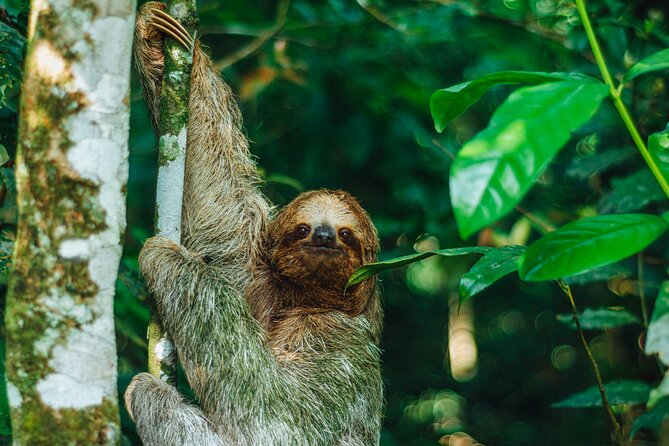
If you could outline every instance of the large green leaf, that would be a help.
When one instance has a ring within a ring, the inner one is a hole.
[[[518,203],[562,146],[568,141],[572,132],[590,119],[608,93],[608,87],[601,83],[578,81],[565,81],[518,89],[494,113],[488,126],[465,145],[457,155],[451,169],[450,181],[451,199],[460,234],[464,238],[502,217]]]
[[[587,308],[578,316],[581,327],[586,330],[595,330],[613,328],[633,324],[640,324],[640,320],[634,315],[623,309],[599,308],[595,309],[591,308]],[[566,324],[572,328],[576,328],[572,314],[560,314],[556,316],[559,321]]]
[[[497,248],[489,252],[476,262],[470,270],[461,277],[459,290],[460,294],[460,302],[463,302],[472,296],[482,291],[501,278],[517,270],[519,258],[526,248],[522,246],[515,245]]]
[[[611,382],[604,385],[606,395],[610,404],[634,404],[643,403],[647,401],[651,386],[645,382],[632,380],[621,380],[619,381]],[[552,407],[561,408],[581,408],[602,406],[601,396],[597,386],[593,386],[585,390],[573,395],[559,402],[552,404]]]
[[[21,69],[23,61],[23,49],[26,39],[13,28],[0,21],[0,107],[5,106],[8,94],[11,89],[18,87],[21,77]]]
[[[491,88],[499,85],[524,83],[531,84],[540,84],[565,80],[582,80],[586,76],[569,73],[552,73],[517,71],[503,71],[484,76],[475,80],[459,84],[434,92],[430,99],[430,107],[436,130],[441,133],[448,123],[459,116],[468,108],[477,101]]]
[[[669,366],[669,281],[664,281],[661,285],[655,304],[651,320],[648,329],[645,349],[647,354],[655,353],[659,354],[660,359]]]
[[[633,438],[636,433],[641,429],[649,429],[658,433],[663,422],[669,415],[669,397],[664,397],[651,409],[637,418],[632,427],[630,434],[630,438]]]
[[[628,82],[640,75],[655,71],[661,70],[669,68],[669,49],[664,49],[642,60],[630,68],[624,76],[623,82]]]
[[[0,436],[11,435],[10,411],[9,407],[7,391],[6,371],[5,362],[5,343],[4,339],[0,339]]]
[[[615,263],[591,269],[585,272],[563,278],[564,282],[569,285],[583,285],[594,282],[602,281],[606,281],[615,277],[628,277],[632,276],[632,268],[626,265],[618,263]]]
[[[639,214],[621,214],[597,216],[572,222],[546,235],[529,246],[521,259],[519,271],[521,279],[535,281],[556,279],[580,273],[599,266],[612,263],[639,252],[665,232],[669,226],[667,220],[653,215]]]
[[[448,256],[456,256],[475,253],[478,254],[486,254],[493,248],[485,247],[463,247],[461,248],[453,248],[430,251],[408,255],[396,258],[364,265],[356,270],[349,279],[346,288],[361,282],[375,275],[384,270],[398,267],[412,263],[435,255]]]

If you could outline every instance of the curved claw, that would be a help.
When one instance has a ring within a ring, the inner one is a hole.
[[[193,39],[185,28],[176,20],[168,14],[161,10],[154,8],[150,10],[152,14],[151,25],[165,34],[173,38],[188,51],[191,51],[193,47]]]

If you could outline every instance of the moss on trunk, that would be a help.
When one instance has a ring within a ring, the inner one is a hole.
[[[94,1],[76,1],[69,5],[54,1],[45,1],[35,5],[31,14],[19,124],[19,142],[16,159],[17,197],[19,216],[5,318],[7,337],[6,365],[14,444],[117,444],[120,439],[113,312],[114,283],[121,252],[120,238],[125,226],[124,190],[127,176],[128,97],[131,39],[134,20],[134,2]]]

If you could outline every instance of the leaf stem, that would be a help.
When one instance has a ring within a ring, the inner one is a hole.
[[[647,328],[649,324],[648,312],[647,307],[645,296],[645,290],[643,278],[643,259],[641,251],[637,257],[637,272],[638,280],[639,294],[641,309],[644,327]]]
[[[565,283],[560,280],[559,285],[569,299],[572,311],[572,317],[575,323],[582,344],[585,350],[591,364],[602,400],[603,405],[610,419],[614,431],[614,435],[617,443],[621,445],[623,444],[621,427],[617,420],[606,395],[604,386],[600,371],[594,356],[587,342],[578,317],[578,313],[570,287]]]
[[[632,118],[621,98],[622,88],[622,84],[616,87],[607,66],[598,41],[596,37],[586,10],[585,0],[575,0],[585,32],[604,82],[610,87],[610,96],[627,129],[635,144],[666,196],[669,198],[669,183],[662,174],[658,165],[651,155],[646,145],[634,123]]]

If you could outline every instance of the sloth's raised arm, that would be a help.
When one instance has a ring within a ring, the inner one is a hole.
[[[259,181],[256,166],[249,153],[248,142],[241,128],[241,115],[230,88],[225,84],[198,42],[195,42],[191,80],[185,181],[184,188],[184,208],[182,244],[212,264],[240,273],[232,275],[242,281],[249,262],[257,255],[262,231],[266,224],[270,210],[269,205],[257,188]],[[167,34],[186,44],[190,42],[186,32],[172,19],[163,12],[164,6],[161,2],[149,2],[138,10],[135,49],[135,63],[142,80],[143,90],[155,124],[158,120],[160,88],[163,68],[163,34]]]

